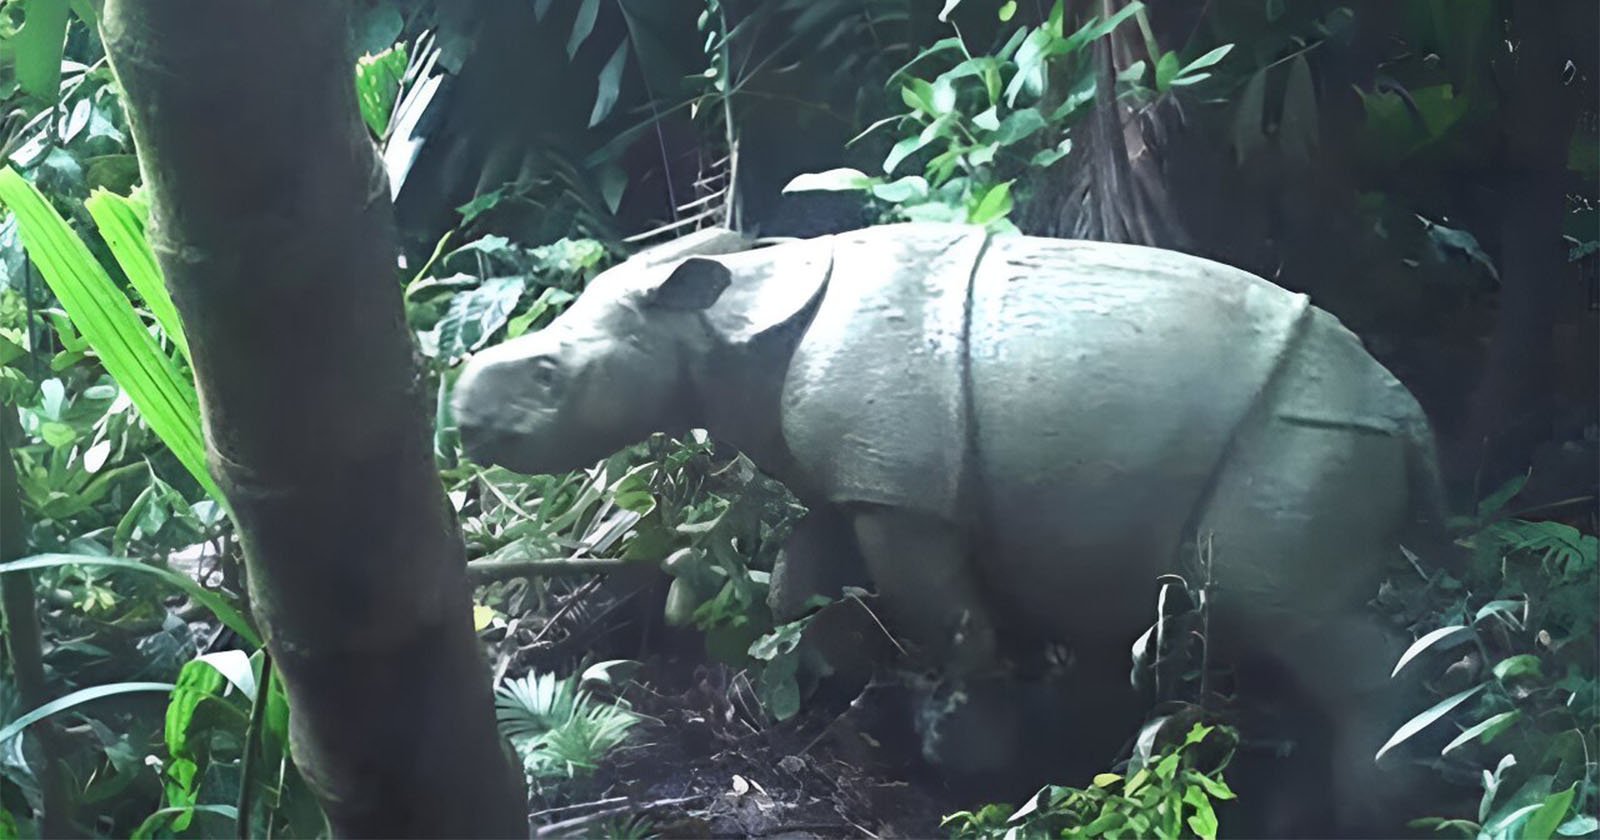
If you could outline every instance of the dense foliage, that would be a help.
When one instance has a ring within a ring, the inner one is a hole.
[[[356,85],[363,118],[383,152],[407,249],[395,278],[437,404],[435,457],[467,542],[480,631],[498,684],[498,716],[537,802],[566,806],[562,791],[656,722],[638,708],[641,660],[671,655],[727,664],[726,717],[762,731],[794,720],[849,658],[805,620],[779,626],[765,603],[777,549],[802,511],[784,489],[705,437],[648,440],[574,475],[529,477],[464,461],[447,405],[454,377],[470,353],[549,324],[601,270],[640,246],[715,223],[786,236],[913,218],[1176,246],[1251,268],[1332,308],[1420,395],[1444,437],[1460,516],[1451,531],[1464,557],[1414,556],[1373,599],[1416,640],[1394,671],[1425,671],[1435,705],[1420,709],[1384,749],[1415,752],[1462,797],[1419,805],[1419,829],[1492,837],[1597,836],[1600,795],[1600,607],[1595,603],[1596,281],[1600,228],[1592,9],[1494,0],[1369,4],[1228,0],[1205,4],[868,0],[711,0],[689,5],[627,0],[507,4],[372,0],[355,5]],[[88,0],[6,0],[0,14],[0,458],[0,566],[7,635],[0,666],[0,838],[70,831],[110,836],[319,835],[327,826],[289,757],[285,694],[259,644],[228,507],[208,474],[186,339],[147,242],[137,159]],[[1223,777],[1239,733],[1220,726],[1202,652],[1153,649],[1139,661],[1171,704],[1119,771],[1048,787],[1020,807],[950,803],[946,828],[960,836],[1225,836],[1232,791]],[[843,606],[876,622],[867,593],[850,591]],[[644,834],[648,822],[616,820],[609,831]],[[1151,604],[1161,625],[1192,619]],[[298,313],[266,312],[289,330]],[[1202,583],[1178,582],[1201,605]]]

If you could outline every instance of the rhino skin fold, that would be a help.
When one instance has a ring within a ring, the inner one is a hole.
[[[487,668],[472,629],[462,544],[432,461],[429,418],[395,276],[396,250],[387,186],[356,107],[347,2],[109,0],[100,23],[108,57],[121,83],[151,205],[150,238],[189,336],[213,473],[233,508],[246,557],[254,614],[263,630],[292,705],[292,753],[339,836],[526,836],[525,799],[496,733]]]

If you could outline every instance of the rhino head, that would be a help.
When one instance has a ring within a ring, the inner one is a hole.
[[[660,249],[646,251],[597,277],[569,309],[544,329],[478,353],[467,363],[455,387],[454,408],[465,450],[471,459],[527,473],[556,473],[582,468],[654,433],[683,434],[692,428],[707,427],[708,404],[719,401],[711,392],[725,387],[727,360],[744,354],[766,334],[794,320],[820,292],[827,273],[804,255],[782,258],[794,245],[733,254],[720,253],[749,243],[723,230]],[[786,359],[771,359],[770,366],[786,365]],[[773,373],[781,381],[782,366]]]

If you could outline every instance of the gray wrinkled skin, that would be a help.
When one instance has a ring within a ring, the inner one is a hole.
[[[987,235],[975,228],[908,223],[746,251],[729,234],[702,234],[668,252],[647,252],[600,276],[570,310],[543,331],[479,353],[460,378],[454,405],[471,456],[531,473],[579,469],[655,431],[679,433],[698,426],[742,450],[835,523],[842,522],[897,627],[956,675],[979,677],[997,660],[999,638],[1068,641],[1084,654],[1083,672],[1113,682],[1126,672],[1128,646],[1151,621],[1158,575],[1185,570],[1183,542],[1214,533],[1213,656],[1276,661],[1332,724],[1332,798],[1351,825],[1387,786],[1371,759],[1392,727],[1394,642],[1364,609],[1403,530],[1436,513],[1432,435],[1414,398],[1330,315],[1261,278],[1206,260],[1162,250],[1101,243]],[[791,617],[811,592],[833,590],[850,576],[848,552],[796,552],[774,576],[774,612]],[[1002,763],[1017,745],[999,743],[989,760]]]

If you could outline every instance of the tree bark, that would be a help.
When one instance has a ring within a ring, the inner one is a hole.
[[[44,668],[33,572],[25,571],[0,575],[0,629],[23,710],[38,708],[50,700]],[[42,799],[42,811],[37,822],[42,837],[76,836],[72,823],[72,795],[59,760],[63,754],[59,724],[51,718],[35,723],[29,732],[37,739],[42,760],[36,772]],[[12,451],[23,440],[14,407],[0,403],[0,563],[21,559],[28,551],[19,486]]]
[[[347,2],[109,0],[102,19],[102,38],[119,81],[152,203],[150,237],[190,339],[213,473],[232,506],[246,556],[252,603],[290,698],[293,755],[340,836],[526,836],[524,799],[495,729],[486,664],[472,629],[463,548],[432,460],[428,413],[396,277],[396,248],[387,185],[355,103]]]
[[[1561,235],[1566,206],[1567,156],[1579,109],[1580,82],[1563,83],[1568,56],[1560,5],[1540,0],[1517,0],[1511,7],[1511,29],[1517,47],[1504,107],[1503,208],[1501,230],[1499,310],[1486,371],[1473,397],[1469,421],[1458,447],[1482,453],[1479,458],[1461,458],[1466,463],[1478,462],[1491,482],[1526,468],[1534,444],[1548,436],[1549,383],[1552,329],[1561,300],[1560,285],[1573,279]]]

